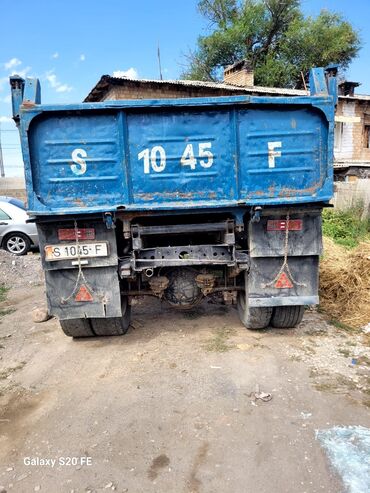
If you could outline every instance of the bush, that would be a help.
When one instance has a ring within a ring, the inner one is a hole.
[[[362,209],[361,207],[358,207],[342,211],[331,209],[324,209],[322,217],[323,217],[323,234],[333,239],[336,243],[344,246],[348,248],[353,248],[357,246],[359,242],[370,238],[370,219],[361,219]]]

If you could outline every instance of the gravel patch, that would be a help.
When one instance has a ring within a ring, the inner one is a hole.
[[[26,285],[33,286],[43,284],[43,272],[42,270],[40,254],[31,252],[27,255],[23,256],[15,256],[4,250],[0,250],[0,283],[10,288],[25,287]]]

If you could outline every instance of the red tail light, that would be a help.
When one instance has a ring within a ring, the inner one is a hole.
[[[95,238],[95,229],[93,228],[80,228],[76,230],[74,228],[66,229],[68,228],[64,229],[58,229],[58,239],[62,241],[65,240],[94,240]],[[77,239],[76,236],[76,231],[77,233]]]
[[[287,221],[285,220],[268,220],[267,223],[267,231],[285,231],[287,227]],[[302,226],[303,222],[301,219],[295,219],[293,220],[289,220],[288,229],[291,231],[298,231],[302,230]]]

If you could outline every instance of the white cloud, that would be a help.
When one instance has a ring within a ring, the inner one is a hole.
[[[52,88],[54,88],[58,87],[57,77],[56,74],[52,73],[53,72],[48,72],[45,77],[46,79],[49,83]]]
[[[10,103],[11,101],[11,95],[9,94],[3,98],[2,99],[3,102],[6,103]]]
[[[5,116],[0,116],[0,123],[4,123],[13,122],[13,119],[11,117]]]
[[[17,58],[15,57],[11,59],[8,62],[4,63],[5,70],[9,70],[22,64],[22,62]]]
[[[113,72],[113,77],[121,78],[124,77],[133,79],[137,79],[138,77],[138,73],[136,69],[132,67],[125,71],[119,70]]]
[[[12,71],[10,75],[18,75],[23,78],[25,78],[30,71],[31,69],[32,68],[28,66],[23,69],[19,70],[16,70]]]
[[[82,61],[85,61],[86,59],[86,58],[85,54],[81,54],[79,58],[81,62]]]
[[[56,93],[57,92],[61,93],[68,92],[72,91],[72,87],[66,84],[61,84],[63,85],[59,85],[56,89]]]
[[[59,54],[60,53],[56,52],[51,56],[52,59],[56,59],[59,58]]]
[[[46,73],[45,77],[48,82],[49,82],[50,86],[58,92],[62,93],[66,92],[70,92],[73,88],[67,84],[64,84],[58,80],[56,75],[54,72],[50,71]]]

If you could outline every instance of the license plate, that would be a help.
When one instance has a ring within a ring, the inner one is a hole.
[[[45,246],[45,259],[49,261],[72,259],[80,258],[103,257],[108,256],[108,247],[107,242],[97,242],[95,243],[79,243],[78,247],[75,243],[68,244],[48,245]]]

